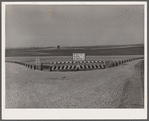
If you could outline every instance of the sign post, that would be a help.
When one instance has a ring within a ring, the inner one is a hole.
[[[73,63],[75,60],[76,64],[76,70],[78,71],[80,69],[80,65],[76,62],[81,61],[85,61],[86,60],[85,53],[73,53]]]
[[[36,58],[35,64],[36,62],[36,68],[37,70],[41,70],[41,65],[40,58]]]

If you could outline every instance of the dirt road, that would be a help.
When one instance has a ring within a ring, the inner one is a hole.
[[[32,70],[19,65],[10,63],[6,63],[6,108],[143,108],[143,86],[141,81],[143,74],[141,69],[136,69],[136,65],[142,60],[136,60],[117,67],[107,69],[99,70],[88,71],[68,72],[44,72],[36,70]]]

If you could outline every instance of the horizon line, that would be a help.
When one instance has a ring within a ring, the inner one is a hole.
[[[60,48],[64,48],[73,47],[77,47],[75,48],[80,47],[94,47],[107,46],[124,46],[137,45],[145,45],[143,44],[139,43],[141,44],[130,44],[116,45],[95,45],[81,46],[61,46],[60,44]],[[38,47],[5,47],[5,49],[17,49],[18,48],[19,49],[24,48],[28,49],[26,48],[57,48],[58,44],[57,46],[52,46]]]

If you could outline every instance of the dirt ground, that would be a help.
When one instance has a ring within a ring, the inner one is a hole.
[[[143,101],[144,103],[143,82],[143,78],[144,76],[143,69],[140,68],[143,62],[142,60],[134,60],[136,61],[129,62],[125,64],[120,66],[107,69],[99,70],[87,71],[65,72],[50,72],[44,71],[32,70],[23,66],[11,63],[6,63],[6,108],[143,108],[144,106]]]

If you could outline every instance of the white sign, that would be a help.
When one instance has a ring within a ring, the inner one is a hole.
[[[85,59],[85,53],[73,53],[73,61],[84,61]]]

